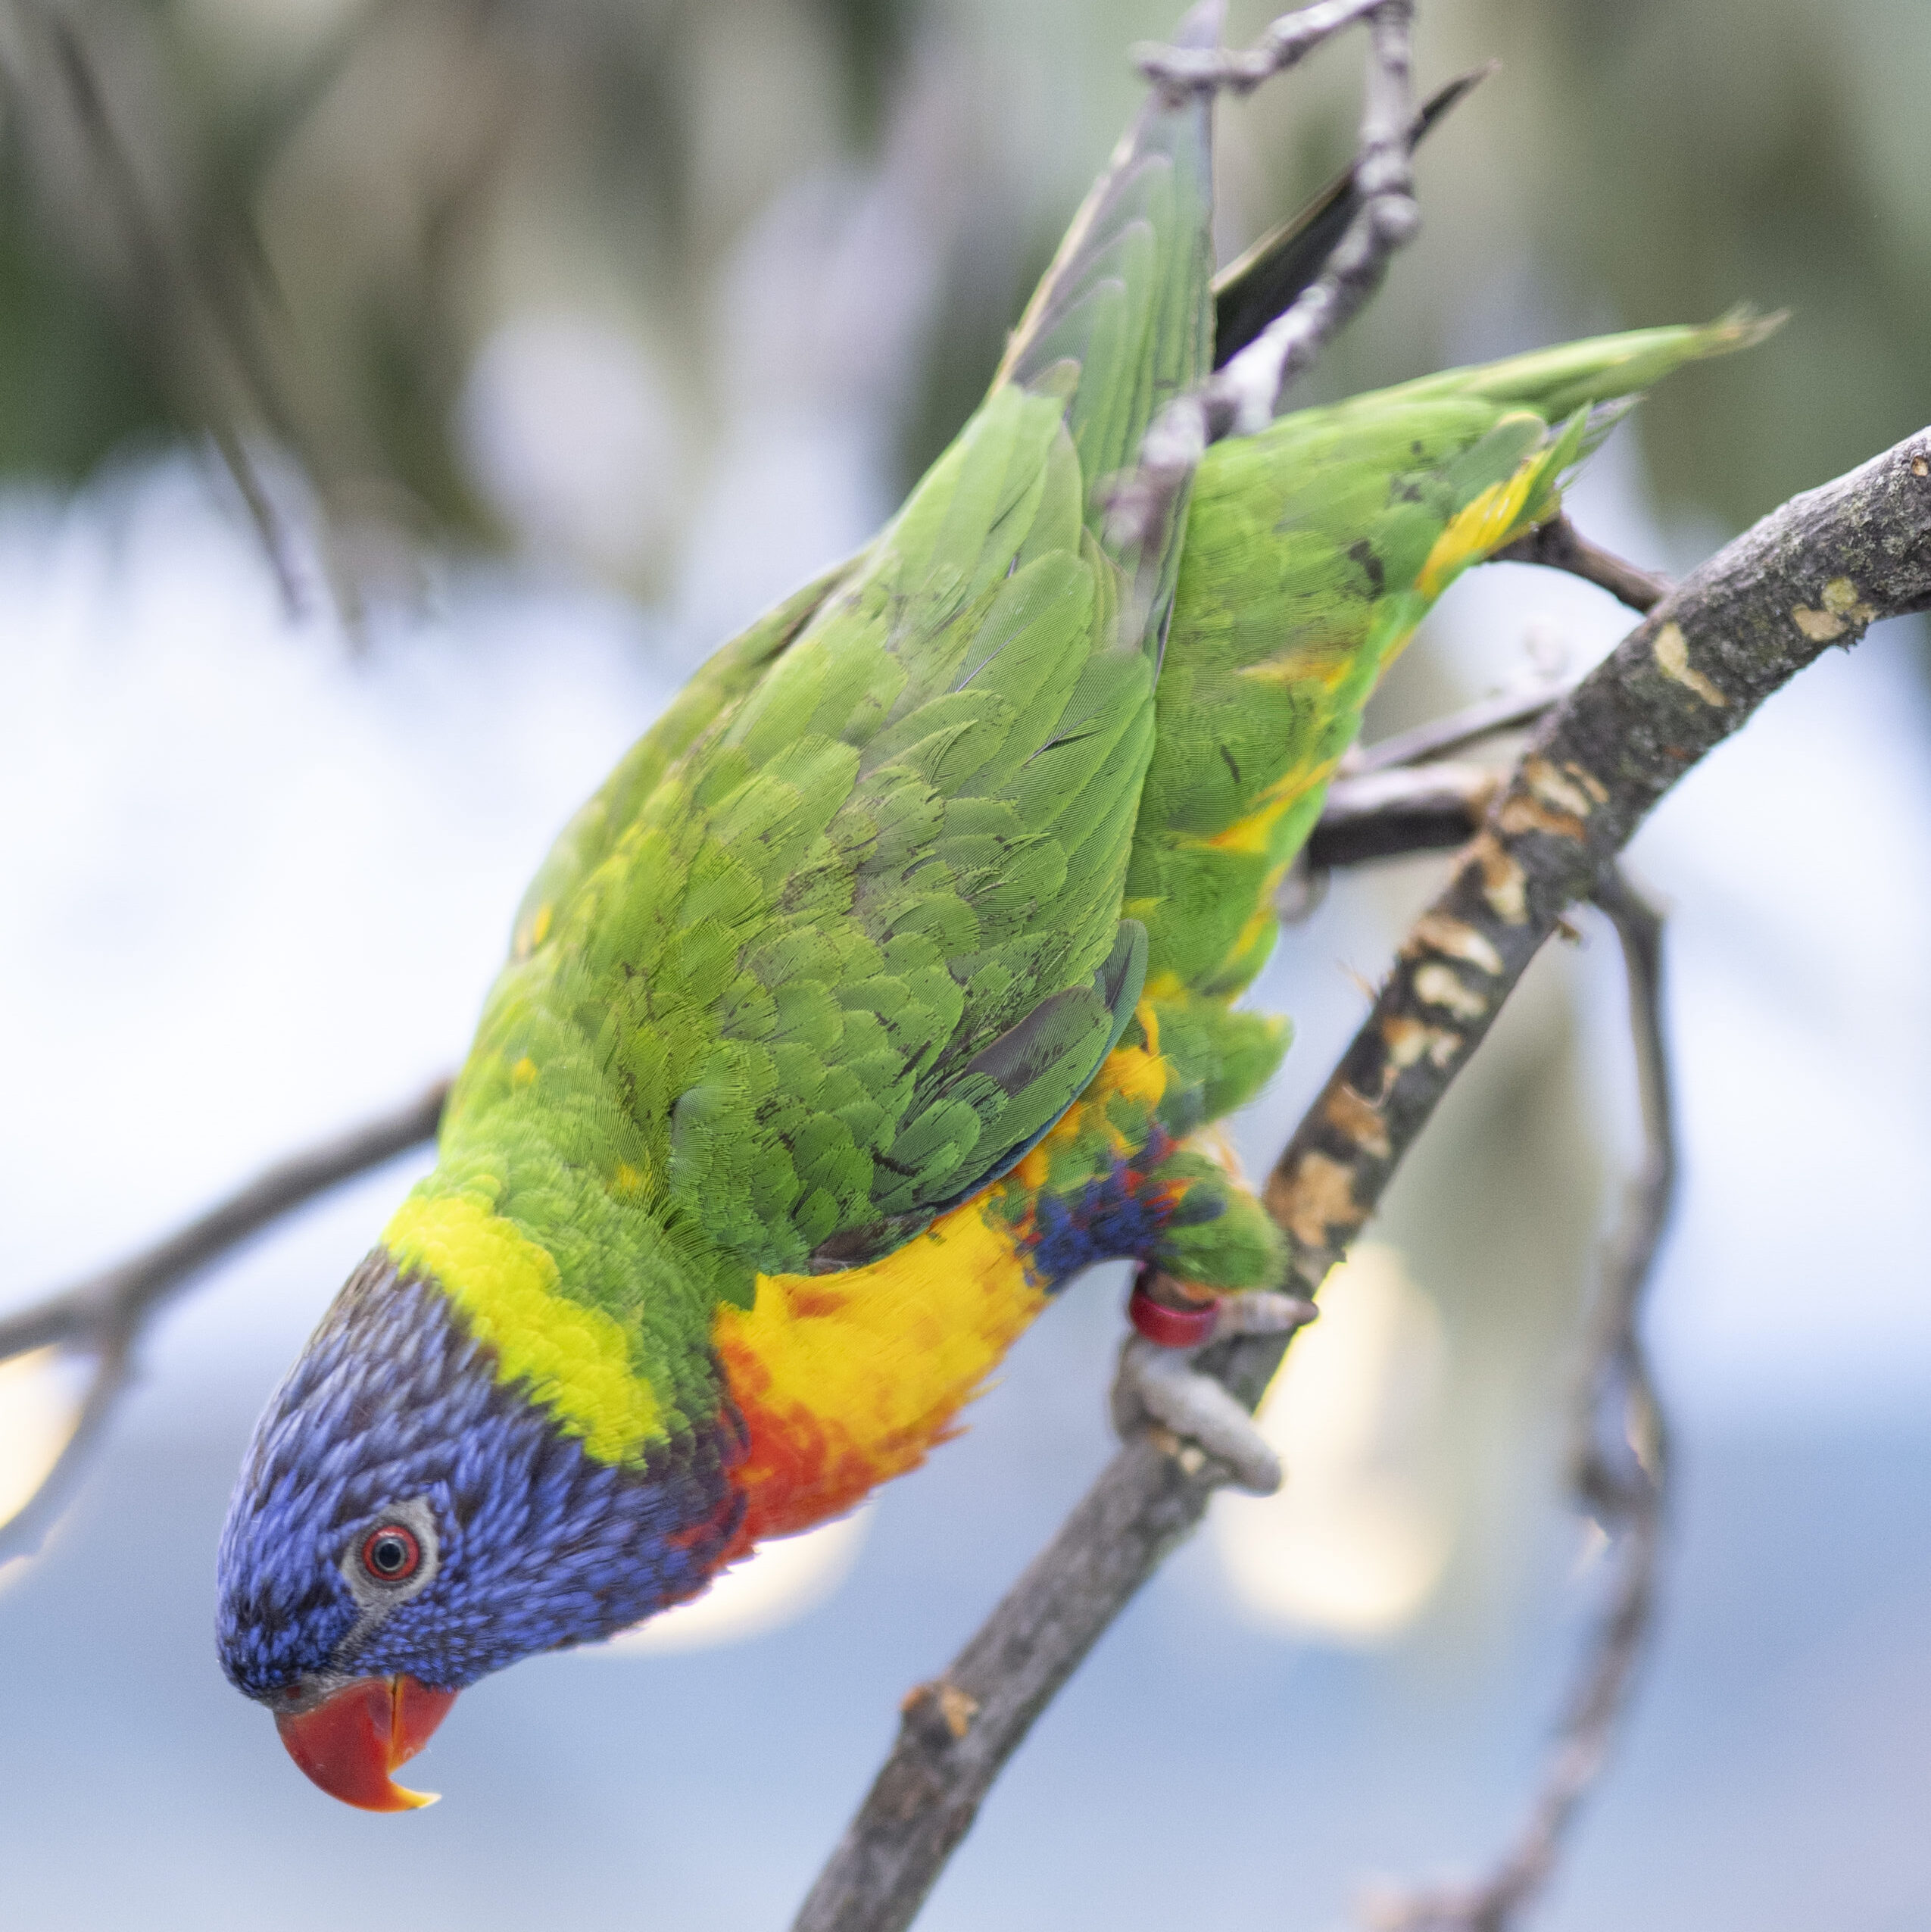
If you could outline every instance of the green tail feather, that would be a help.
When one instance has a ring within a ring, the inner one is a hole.
[[[1686,363],[1751,345],[1777,324],[1739,312],[1702,327],[1664,328],[1597,339],[1445,373],[1281,418],[1259,435],[1215,445],[1197,476],[1171,636],[1157,701],[1157,745],[1142,797],[1125,909],[1150,931],[1149,988],[1228,997],[1249,983],[1273,944],[1269,894],[1315,822],[1334,763],[1359,732],[1362,708],[1386,667],[1453,576],[1555,513],[1564,483],[1638,391]]]
[[[1671,326],[1593,338],[1510,357],[1491,364],[1443,372],[1346,403],[1339,407],[1393,407],[1449,397],[1529,405],[1552,421],[1584,406],[1630,400],[1686,364],[1752,347],[1776,331],[1786,318],[1782,312],[1763,317],[1742,306],[1709,324]]]

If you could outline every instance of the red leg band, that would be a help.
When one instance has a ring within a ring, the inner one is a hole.
[[[1211,1340],[1218,1319],[1219,1297],[1187,1309],[1173,1307],[1154,1299],[1137,1280],[1128,1304],[1128,1314],[1134,1328],[1143,1337],[1160,1347],[1181,1348],[1198,1347]]]

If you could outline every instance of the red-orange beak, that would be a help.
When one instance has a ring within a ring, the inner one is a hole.
[[[276,1715],[277,1729],[292,1758],[310,1779],[326,1793],[354,1806],[388,1812],[417,1808],[436,1802],[436,1794],[413,1792],[392,1784],[390,1774],[422,1749],[452,1704],[457,1693],[429,1689],[408,1675],[355,1680],[304,1712]]]

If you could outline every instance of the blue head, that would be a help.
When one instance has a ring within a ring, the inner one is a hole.
[[[673,1440],[641,1469],[598,1462],[519,1387],[498,1381],[493,1352],[473,1339],[435,1284],[402,1276],[379,1248],[356,1272],[257,1425],[230,1507],[220,1549],[217,1643],[223,1670],[239,1689],[273,1709],[292,1753],[325,1789],[376,1809],[407,1802],[386,1774],[424,1740],[457,1690],[531,1653],[604,1637],[700,1589],[730,1540],[741,1507],[728,1475],[742,1444],[734,1417]]]

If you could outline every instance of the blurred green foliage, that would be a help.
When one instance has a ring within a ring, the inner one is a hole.
[[[19,142],[11,123],[0,130],[0,472],[74,481],[89,473],[110,452],[131,442],[176,428],[164,388],[141,355],[134,336],[101,299],[100,292],[31,206]]]
[[[915,168],[970,185],[930,234],[937,264],[913,380],[895,404],[900,481],[941,447],[980,389],[1019,301],[1137,92],[1125,48],[1167,24],[1168,4],[1071,0],[1044,10],[1006,0],[13,0],[0,49],[0,470],[73,484],[119,448],[209,429],[292,455],[335,520],[382,520],[445,542],[513,546],[520,534],[463,439],[460,404],[477,354],[504,322],[533,309],[591,313],[641,344],[691,432],[679,459],[697,476],[730,414],[720,296],[745,233],[799,179]],[[1437,139],[1423,170],[1426,235],[1309,394],[1330,393],[1576,330],[1710,316],[1741,299],[1792,311],[1792,325],[1766,350],[1698,376],[1642,432],[1660,494],[1733,526],[1931,417],[1924,322],[1931,301],[1931,126],[1917,90],[1931,64],[1931,7],[1903,0],[1423,0],[1419,51],[1424,82],[1497,55],[1503,67]],[[1309,190],[1348,150],[1359,55],[1345,42],[1225,118],[1224,245],[1234,248]],[[675,532],[607,568],[645,591],[663,588]],[[894,133],[907,116],[944,122],[944,138],[920,145]],[[1235,0],[1229,35],[1250,36],[1268,10]]]

